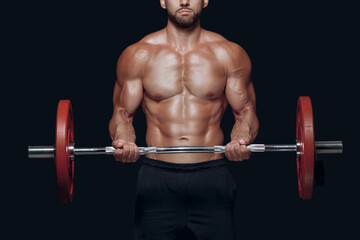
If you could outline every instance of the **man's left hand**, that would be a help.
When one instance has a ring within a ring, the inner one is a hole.
[[[235,161],[242,161],[250,158],[251,154],[250,150],[245,146],[251,143],[251,142],[249,138],[244,137],[239,139],[233,140],[226,145],[225,148],[225,155],[228,160]]]

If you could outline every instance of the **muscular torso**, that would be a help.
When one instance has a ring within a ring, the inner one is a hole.
[[[146,142],[148,146],[202,146],[223,145],[224,136],[220,126],[222,117],[227,106],[227,102],[225,97],[226,73],[217,53],[220,44],[214,43],[199,44],[191,50],[186,52],[181,52],[172,47],[165,44],[155,44],[151,51],[151,59],[144,70],[142,80],[144,91],[142,106],[147,122]],[[222,158],[224,154],[204,153],[187,153],[185,154],[168,154],[146,155],[150,158],[171,162],[191,163]]]

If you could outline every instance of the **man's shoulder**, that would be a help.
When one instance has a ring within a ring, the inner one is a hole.
[[[207,31],[206,33],[207,37],[205,39],[205,44],[207,43],[208,47],[210,47],[211,51],[215,54],[218,60],[223,63],[225,67],[231,69],[242,68],[246,68],[251,69],[251,64],[250,59],[248,55],[244,49],[238,44],[234,42],[228,40],[224,37],[219,34],[213,32]]]
[[[162,40],[162,35],[161,31],[159,31],[147,35],[139,41],[127,47],[123,52],[121,57],[130,58],[138,60],[145,60],[151,57],[152,54],[158,49],[161,44]]]
[[[166,43],[166,36],[165,29],[161,29],[161,30],[156,31],[147,35],[141,39],[138,43],[141,44],[145,44],[150,46],[157,45],[162,45]]]
[[[144,37],[139,41],[129,46],[131,49],[139,51],[145,50],[148,51],[154,50],[154,48],[158,47],[165,43],[166,42],[165,37],[164,31],[162,30],[160,30],[149,34]]]
[[[149,44],[140,42],[137,42],[125,48],[120,57],[120,59],[123,58],[127,58],[125,59],[131,58],[135,58],[135,59],[139,58],[139,60],[149,57],[151,54],[152,48]]]
[[[205,34],[204,43],[209,45],[214,51],[218,51],[223,54],[225,53],[226,55],[231,54],[237,54],[235,55],[242,54],[246,54],[245,50],[238,44],[227,39],[221,35],[217,33],[205,30]]]

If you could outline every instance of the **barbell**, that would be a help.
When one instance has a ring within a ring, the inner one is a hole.
[[[300,199],[311,199],[313,194],[315,170],[315,164],[316,154],[331,154],[342,153],[343,147],[342,141],[315,141],[314,132],[314,125],[312,105],[310,97],[306,96],[298,97],[296,123],[296,141],[292,144],[251,144],[246,147],[252,152],[296,152],[298,190]],[[61,203],[68,203],[72,201],[73,197],[74,175],[74,159],[76,155],[95,155],[102,154],[111,155],[117,150],[111,146],[105,147],[97,147],[83,148],[75,147],[74,136],[73,114],[72,107],[70,100],[59,100],[57,111],[55,145],[51,146],[28,146],[28,158],[55,158],[56,175],[58,196]],[[169,147],[139,147],[140,155],[153,154],[192,153],[225,153],[225,146],[171,146]]]

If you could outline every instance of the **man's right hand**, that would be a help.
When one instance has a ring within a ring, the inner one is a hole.
[[[140,155],[139,150],[136,144],[125,140],[119,139],[121,140],[115,140],[112,142],[112,146],[117,149],[116,150],[114,154],[115,161],[118,161],[124,163],[135,162],[139,159]]]

